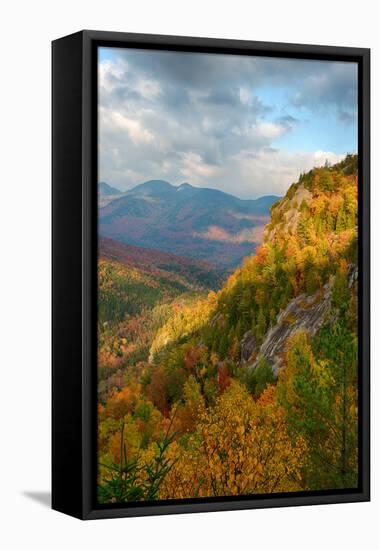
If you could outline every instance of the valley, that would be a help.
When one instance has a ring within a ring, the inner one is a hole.
[[[149,181],[125,193],[103,186],[99,213],[98,324],[98,498],[100,503],[140,501],[353,488],[358,484],[357,296],[358,292],[357,226],[357,155],[347,155],[342,162],[301,173],[282,198],[270,196],[248,201],[213,189],[197,188],[185,183],[177,187],[161,180]]]
[[[99,225],[99,235],[132,245],[159,250],[212,263],[224,269],[232,268],[238,265],[246,255],[251,254],[262,241],[264,227],[269,220],[269,209],[280,197],[268,196],[253,200],[243,200],[215,189],[198,188],[186,183],[176,187],[162,180],[153,180],[144,183],[118,196],[106,194],[100,197]]]

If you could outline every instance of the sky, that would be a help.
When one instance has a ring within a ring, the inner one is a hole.
[[[347,154],[357,152],[357,109],[358,77],[356,63],[145,50],[101,47],[98,59],[99,89],[99,180],[124,191],[150,179],[164,179],[175,185],[187,182],[194,186],[216,188],[243,198],[254,198],[264,195],[283,195],[299,174],[325,162],[337,162]]]

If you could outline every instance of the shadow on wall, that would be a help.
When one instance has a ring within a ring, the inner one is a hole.
[[[43,506],[50,507],[51,507],[51,493],[47,491],[25,491],[21,494],[26,497],[31,499]]]

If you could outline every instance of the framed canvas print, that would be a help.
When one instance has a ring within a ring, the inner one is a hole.
[[[370,461],[369,456],[369,50],[364,49],[85,31],[53,41],[53,508],[82,519],[364,501],[369,500]]]

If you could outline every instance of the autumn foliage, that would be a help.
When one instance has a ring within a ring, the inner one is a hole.
[[[163,499],[194,498],[352,488],[358,484],[357,282],[350,276],[357,263],[357,156],[349,155],[340,164],[312,169],[289,188],[285,197],[273,205],[263,244],[232,273],[218,292],[177,287],[177,280],[155,278],[145,272],[119,265],[116,260],[101,259],[99,263],[98,438],[98,499],[103,503]],[[248,332],[258,349],[280,312],[297,296],[323,298],[326,284],[331,290],[330,309],[317,333],[311,335],[305,326],[286,341],[279,372],[274,372],[270,363],[262,357],[253,369],[241,359],[241,341]]]

